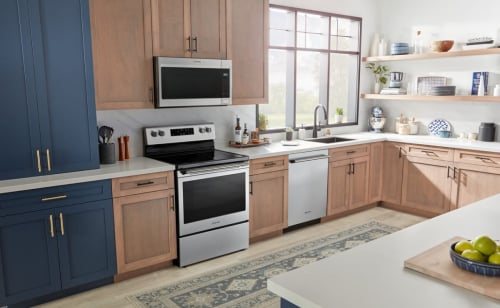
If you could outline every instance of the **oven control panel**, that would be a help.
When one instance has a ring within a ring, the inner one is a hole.
[[[210,140],[215,140],[215,127],[213,123],[205,123],[201,124],[180,125],[174,126],[163,126],[144,128],[144,144],[149,145],[168,144],[173,143],[197,141]]]

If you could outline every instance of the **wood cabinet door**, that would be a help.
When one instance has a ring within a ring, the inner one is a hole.
[[[453,183],[453,189],[452,193],[453,201],[453,208],[459,208],[493,195],[500,193],[500,168],[494,168],[482,166],[463,164],[458,164],[454,170],[455,176]]]
[[[232,60],[233,75],[232,94],[232,105],[268,103],[268,62],[269,4],[269,0],[227,0],[231,5],[231,23],[228,34],[228,41],[230,44],[228,50],[228,58]]]
[[[153,78],[151,4],[151,0],[90,0],[95,87],[97,109],[116,109],[153,108]]]
[[[424,211],[430,215],[437,214],[442,214],[450,210],[451,186],[451,177],[452,169],[447,161],[443,161],[414,157],[407,157],[404,164],[403,171],[403,179],[402,200],[401,205],[411,208]]]
[[[288,213],[287,209],[288,205],[288,170],[271,172],[250,176],[250,187],[250,236],[251,238],[282,230],[288,226]]]
[[[368,198],[370,203],[378,202],[382,200],[383,167],[384,143],[380,142],[371,144],[370,153],[369,183],[369,193]]]
[[[113,204],[115,223],[116,248],[118,275],[175,259],[177,255],[175,213],[174,194],[173,190],[163,190],[154,192],[132,195],[113,199]]]
[[[189,43],[191,29],[190,22],[190,0],[152,0],[153,47],[153,53],[155,56],[176,57],[190,57],[191,53],[189,49]]]
[[[403,173],[403,163],[405,159],[404,150],[404,144],[389,142],[384,143],[383,168],[383,174],[382,201],[394,204],[400,204],[401,202],[402,181]]]
[[[54,222],[53,209],[22,214],[0,217],[0,289],[0,302],[2,306],[16,303],[60,290],[61,286],[59,275],[59,260],[56,234],[51,232],[50,218],[52,214],[52,227]]]
[[[368,194],[369,190],[369,171],[370,163],[369,156],[364,156],[366,157],[361,157],[352,159],[351,166],[349,181],[349,209],[357,208],[368,204],[369,202]]]
[[[225,59],[227,55],[226,26],[226,0],[190,0],[190,19],[191,33],[190,35],[192,40],[191,44],[192,58],[204,58]]]
[[[341,213],[348,210],[350,196],[349,198],[350,183],[349,179],[350,175],[351,165],[351,160],[342,160],[342,161],[329,162],[328,183],[328,202],[327,215],[332,215]]]
[[[106,278],[111,277],[116,274],[116,258],[114,240],[115,240],[113,219],[112,202],[108,199],[60,208],[55,211],[56,217],[55,221],[58,239],[62,288],[65,289]]]

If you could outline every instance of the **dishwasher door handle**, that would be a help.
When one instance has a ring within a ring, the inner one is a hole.
[[[290,158],[289,163],[298,163],[307,161],[311,161],[323,159],[326,159],[330,157],[329,155],[319,155],[315,156],[312,156],[300,158],[295,159],[291,159]]]

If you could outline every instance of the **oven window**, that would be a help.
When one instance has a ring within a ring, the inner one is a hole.
[[[185,181],[182,186],[183,191],[184,221],[185,224],[216,217],[239,212],[246,210],[245,173],[239,173],[230,175],[214,177],[192,181]]]

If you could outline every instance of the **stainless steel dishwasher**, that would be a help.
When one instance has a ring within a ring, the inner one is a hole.
[[[298,224],[320,218],[326,215],[327,201],[328,162],[328,150],[315,150],[312,151],[297,153],[289,155],[289,175],[288,198],[288,226],[292,226]]]

